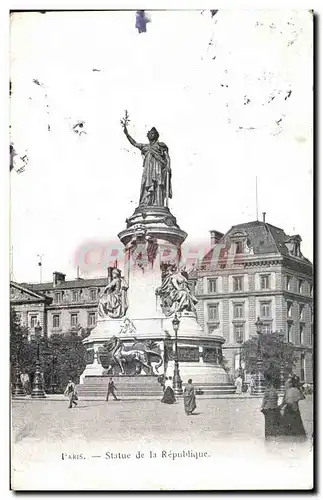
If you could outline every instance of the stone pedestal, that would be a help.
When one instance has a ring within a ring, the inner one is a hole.
[[[174,342],[174,334],[172,322],[173,316],[167,317],[162,310],[160,298],[155,292],[161,286],[164,269],[171,265],[177,268],[181,268],[181,246],[187,235],[178,225],[176,219],[167,207],[138,207],[130,218],[126,220],[127,228],[118,235],[125,248],[125,263],[123,275],[129,286],[128,293],[129,306],[125,316],[131,321],[131,327],[124,329],[125,318],[115,319],[106,318],[100,319],[88,338],[84,340],[85,345],[94,352],[94,361],[86,367],[82,380],[86,377],[103,374],[103,368],[95,354],[108,338],[115,336],[121,338],[126,345],[134,336],[140,341],[153,340],[159,344],[161,351],[165,351],[163,371],[166,376],[173,376],[174,364],[169,346]],[[222,336],[206,335],[198,323],[194,312],[180,312],[178,315],[180,322],[178,333],[179,363],[180,375],[185,384],[190,377],[197,383],[218,384],[228,384],[228,376],[220,364],[224,340]]]

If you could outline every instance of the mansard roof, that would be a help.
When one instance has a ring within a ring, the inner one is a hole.
[[[107,277],[99,277],[101,278],[81,279],[77,279],[68,281],[64,281],[54,286],[53,282],[39,283],[22,283],[21,285],[29,288],[35,291],[40,291],[44,292],[49,291],[70,289],[79,288],[85,288],[103,286],[107,285],[108,279]]]
[[[232,226],[204,257],[199,267],[204,265],[209,266],[213,264],[217,267],[216,262],[226,255],[233,241],[237,241],[246,240],[246,251],[239,255],[240,262],[250,256],[257,256],[262,257],[264,256],[283,257],[285,265],[288,267],[292,260],[295,266],[299,269],[303,267],[307,274],[312,267],[311,262],[306,258],[302,254],[298,257],[291,255],[286,244],[297,237],[299,242],[301,239],[299,235],[291,236],[287,235],[284,230],[266,222],[260,221],[252,221]]]

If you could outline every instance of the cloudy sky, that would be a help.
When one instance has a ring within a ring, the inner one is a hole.
[[[76,251],[83,245],[108,244],[114,241],[138,203],[142,164],[140,152],[132,148],[123,134],[119,121],[127,108],[131,121],[128,131],[141,143],[150,127],[156,126],[160,133],[160,139],[168,145],[172,162],[174,198],[169,205],[180,225],[189,234],[187,243],[207,248],[210,228],[226,232],[232,225],[256,219],[255,184],[258,177],[259,219],[262,211],[267,211],[267,221],[283,229],[289,234],[301,234],[303,253],[311,260],[313,250],[312,133],[312,15],[307,11],[220,11],[212,18],[209,11],[152,11],[146,33],[140,34],[135,30],[135,12],[91,12],[17,13],[12,16],[11,33],[11,137],[18,154],[11,177],[11,241],[13,248],[13,274],[16,281],[35,281],[39,279],[38,254],[43,255],[43,280],[50,280],[54,270],[64,271],[69,279],[76,276]],[[28,162],[23,172],[16,173],[23,164],[19,157],[27,154]],[[106,275],[103,267],[94,269],[92,275]],[[84,122],[82,135],[75,125]]]

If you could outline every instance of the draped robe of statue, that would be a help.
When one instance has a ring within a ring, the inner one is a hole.
[[[195,307],[198,301],[191,291],[185,273],[175,270],[164,277],[161,287],[156,290],[156,294],[162,298],[162,307],[165,315],[168,316],[175,312],[181,312],[185,310],[191,312],[196,313]]]
[[[119,274],[115,273],[115,275],[111,282],[106,286],[99,300],[98,313],[100,317],[120,318],[124,316],[127,310],[128,306],[128,302],[127,295],[128,285],[124,279]]]
[[[147,136],[149,144],[138,143],[131,137],[127,129],[126,119],[122,121],[125,134],[130,143],[141,151],[143,159],[143,169],[140,192],[139,206],[153,206],[164,207],[166,201],[166,207],[168,198],[172,198],[171,172],[169,152],[166,144],[158,141],[159,135],[158,131],[154,127],[148,132]]]
[[[138,146],[141,151],[143,158],[143,169],[140,193],[139,205],[150,206],[154,205],[163,207],[167,192],[169,198],[172,198],[171,174],[170,167],[170,163],[167,146],[161,142],[156,142],[152,144],[139,144]],[[169,168],[169,174],[167,177],[167,168]]]

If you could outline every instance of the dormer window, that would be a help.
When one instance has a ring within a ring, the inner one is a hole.
[[[244,234],[246,233],[239,231],[237,231],[230,235],[230,239],[232,243],[233,246],[234,244],[234,253],[236,254],[240,254],[249,253],[249,248],[247,244],[247,234]]]
[[[300,248],[300,244],[302,240],[300,236],[298,235],[293,235],[295,236],[291,236],[286,242],[286,245],[290,254],[297,257],[302,257],[301,251]]]
[[[236,243],[236,252],[234,253],[238,254],[242,254],[243,252],[243,246],[241,241],[237,242]]]

